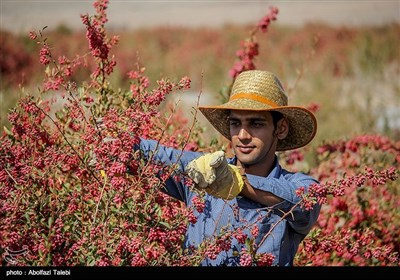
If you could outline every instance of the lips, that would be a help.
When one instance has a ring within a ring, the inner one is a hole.
[[[254,149],[256,147],[252,146],[237,146],[238,151],[239,151],[244,154],[246,154],[251,153]]]

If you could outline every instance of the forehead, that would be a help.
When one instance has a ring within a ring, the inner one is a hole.
[[[230,119],[231,118],[248,119],[268,119],[271,117],[271,113],[268,111],[257,111],[239,110],[231,110],[229,114]]]

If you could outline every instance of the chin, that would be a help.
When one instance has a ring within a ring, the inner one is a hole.
[[[254,157],[250,156],[246,156],[240,155],[241,156],[237,156],[238,160],[244,165],[250,165],[254,164]]]

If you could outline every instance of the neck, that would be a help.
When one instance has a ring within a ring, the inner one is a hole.
[[[237,161],[236,165],[242,168],[242,172],[248,174],[264,177],[265,177],[271,172],[275,165],[275,155],[271,156],[270,156],[265,160],[261,162],[256,164],[248,165],[243,164],[239,161]]]

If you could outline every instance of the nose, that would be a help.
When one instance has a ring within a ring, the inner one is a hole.
[[[244,140],[242,139],[247,139],[251,138],[251,134],[243,127],[242,127],[239,132],[238,137],[239,139]]]

